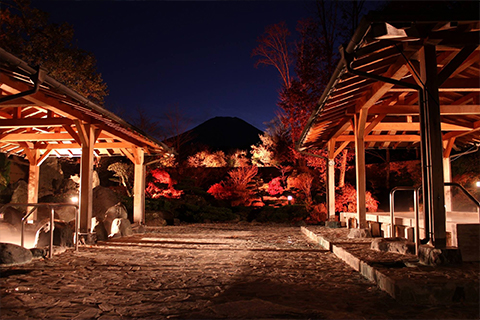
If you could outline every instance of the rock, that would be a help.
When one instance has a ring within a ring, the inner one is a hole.
[[[120,233],[122,237],[125,236],[129,236],[133,235],[133,232],[131,224],[129,220],[127,219],[121,219],[120,227]]]
[[[27,203],[28,201],[28,183],[22,180],[18,180],[14,188],[14,191],[10,203]],[[17,209],[23,212],[27,212],[25,207],[19,207],[15,209]]]
[[[337,221],[326,221],[325,226],[325,227],[330,228],[341,228],[341,223]]]
[[[294,226],[295,225],[296,227],[300,227],[304,226],[303,227],[307,226],[307,223],[303,220],[302,220],[295,222]]]
[[[120,199],[118,195],[113,191],[106,187],[98,186],[93,189],[93,197],[92,201],[93,203],[93,209],[92,216],[95,217],[101,221],[103,221],[106,213],[111,207],[115,206],[120,203]]]
[[[40,248],[31,248],[30,250],[34,259],[37,258],[43,258],[47,256],[47,250]]]
[[[54,234],[53,243],[55,246],[68,247],[73,247],[74,243],[74,228],[69,224],[65,222],[61,221],[54,221]],[[47,247],[50,245],[50,221],[45,221],[41,225],[37,231],[35,239],[35,243],[34,247],[38,248]]]
[[[23,212],[12,207],[7,207],[4,211],[4,222],[8,223],[18,228],[21,228],[21,222],[24,215],[24,213]]]
[[[145,233],[146,231],[146,227],[144,225],[138,224],[134,224],[132,227],[133,234],[134,233]]]
[[[105,227],[103,223],[99,223],[101,224],[96,225],[94,229],[94,231],[96,235],[96,240],[100,241],[104,241],[108,240],[108,234]]]
[[[377,238],[372,241],[371,245],[371,249],[373,250],[385,252],[391,252],[403,254],[415,254],[415,243],[411,242],[406,239],[398,237],[393,238]]]
[[[350,239],[357,238],[372,238],[372,236],[369,229],[350,229],[349,233],[347,237]]]
[[[0,266],[8,266],[22,264],[30,262],[32,260],[33,256],[30,250],[20,246],[14,244],[8,243],[0,243]]]
[[[103,222],[108,238],[114,237],[115,235],[120,234],[120,229],[121,219],[117,218],[110,217],[106,217],[104,221]]]
[[[120,226],[123,220],[127,220],[127,212],[125,207],[121,203],[117,203],[117,204],[109,208],[105,213],[103,220],[103,224],[108,235],[109,238],[117,234],[121,234]]]
[[[63,172],[61,166],[56,157],[48,157],[43,163],[40,168],[39,181],[39,186],[38,197],[39,199],[46,196],[51,195],[55,195],[57,190],[59,189],[64,178]]]
[[[421,264],[432,266],[446,265],[455,264],[462,264],[462,258],[460,250],[457,248],[453,248],[437,249],[427,245],[423,245],[419,247],[419,252],[418,257]]]

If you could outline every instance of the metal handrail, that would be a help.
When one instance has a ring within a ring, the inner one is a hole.
[[[455,186],[459,187],[466,196],[476,205],[479,216],[479,223],[480,221],[480,202],[474,197],[461,185],[457,183],[453,182],[445,182],[444,185],[447,186]]]
[[[415,226],[414,230],[415,248],[415,252],[418,256],[419,248],[419,241],[420,243],[419,236],[419,198],[418,194],[419,194],[420,187],[417,188],[413,187],[404,187],[401,186],[393,188],[390,192],[390,210],[391,230],[391,234],[392,238],[395,233],[394,205],[394,196],[395,192],[400,190],[403,191],[414,191],[414,208]]]
[[[24,228],[25,222],[32,213],[40,207],[48,207],[51,209],[50,222],[50,235],[49,254],[49,258],[53,258],[53,246],[54,224],[54,207],[61,207],[70,206],[75,208],[75,250],[78,251],[78,245],[79,215],[79,206],[75,204],[67,203],[11,203],[0,207],[0,213],[3,212],[5,208],[23,206],[28,207],[33,207],[29,212],[22,217],[21,222],[21,246],[24,247]]]

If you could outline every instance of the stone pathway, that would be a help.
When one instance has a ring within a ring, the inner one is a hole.
[[[277,225],[225,224],[203,224],[149,229],[149,233],[136,235],[97,245],[80,247],[79,252],[69,250],[48,260],[38,260],[26,265],[1,269],[0,302],[0,319],[145,319],[182,318],[186,319],[237,318],[357,319],[361,318],[420,319],[448,318],[455,319],[479,319],[478,306],[464,305],[433,307],[400,304],[326,250],[308,243],[298,227]]]

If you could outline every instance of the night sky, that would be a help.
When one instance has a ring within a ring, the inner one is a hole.
[[[269,25],[285,21],[293,34],[298,20],[311,15],[313,2],[295,1],[201,1],[195,2],[171,1],[33,1],[33,6],[50,13],[52,23],[67,22],[73,25],[79,48],[92,52],[98,60],[98,69],[109,88],[109,95],[104,106],[127,119],[136,115],[135,108],[141,108],[155,120],[161,120],[166,110],[176,105],[189,121],[189,129],[215,116],[231,116],[243,119],[261,130],[265,129],[264,123],[274,118],[277,107],[278,93],[280,82],[277,72],[273,67],[254,67],[255,59],[250,56],[257,39]]]

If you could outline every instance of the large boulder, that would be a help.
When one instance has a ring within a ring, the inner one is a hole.
[[[53,245],[63,247],[73,247],[74,243],[74,222],[68,223],[61,221],[54,221]],[[40,248],[49,246],[50,242],[50,221],[46,221],[41,224],[36,233],[35,242],[35,247]]]
[[[24,215],[25,214],[21,211],[12,207],[7,207],[4,211],[4,222],[8,223],[18,228],[21,228],[21,222]]]
[[[411,242],[406,239],[398,237],[392,238],[378,238],[374,239],[371,243],[371,249],[373,250],[385,252],[392,252],[402,254],[415,254],[415,243]]]
[[[98,186],[93,189],[93,211],[92,215],[98,219],[99,221],[103,221],[107,211],[112,207],[113,207],[120,203],[120,197],[113,191],[108,188],[102,186]]]
[[[0,243],[0,266],[6,266],[17,265],[27,263],[32,260],[33,256],[30,250],[20,246],[14,244],[8,243]]]
[[[27,203],[28,199],[28,183],[22,180],[18,180],[20,181],[17,181],[14,187],[14,191],[10,203]],[[23,212],[27,211],[25,207],[17,207],[17,209]]]
[[[39,199],[46,196],[51,195],[55,195],[61,184],[64,178],[63,172],[61,166],[61,165],[56,157],[48,157],[43,163],[40,168],[39,181],[39,188],[38,197]]]

